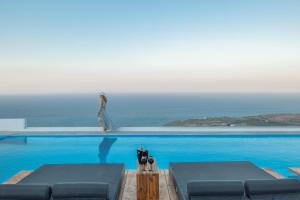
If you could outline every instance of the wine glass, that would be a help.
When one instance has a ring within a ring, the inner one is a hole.
[[[147,151],[149,150],[144,150],[142,154],[142,156],[147,158],[148,159],[149,152]]]
[[[153,156],[149,156],[148,158],[148,162],[150,165],[150,171],[154,170],[153,169],[152,167],[154,166],[152,166],[154,162],[154,160]]]
[[[141,162],[142,166],[143,164],[143,172],[145,170],[145,166],[147,163],[147,157],[143,156],[142,155]]]
[[[143,150],[138,149],[137,152],[137,156],[139,164],[141,164],[141,160],[143,152]]]

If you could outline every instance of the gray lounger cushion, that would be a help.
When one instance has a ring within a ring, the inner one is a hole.
[[[219,196],[217,195],[226,196],[243,196],[244,194],[244,187],[243,182],[239,181],[192,181],[194,182],[189,182],[187,185],[187,189],[189,196]]]
[[[7,184],[1,184],[0,187],[0,200],[49,200],[50,198],[50,188],[49,186],[41,185],[27,185]]]
[[[108,200],[109,198],[109,185],[106,183],[64,183],[60,184],[55,184],[52,189],[52,196],[53,200],[82,200],[80,199],[89,200]]]
[[[248,200],[244,197],[236,196],[207,196],[205,197],[190,197],[190,199],[188,200]]]
[[[124,176],[125,168],[123,164],[49,164],[42,166],[26,177],[19,182],[21,184],[46,184],[52,186],[59,183],[109,183],[109,194],[110,200],[117,200],[121,186],[122,181]]]
[[[249,198],[253,200],[299,200],[300,198],[300,183],[298,180],[294,179],[283,179],[279,180],[250,180],[246,181],[245,185],[246,193]]]
[[[275,178],[261,169],[256,166],[252,163],[247,161],[234,161],[230,162],[190,162],[170,163],[169,170],[170,176],[173,180],[175,186],[180,200],[188,200],[189,198],[187,194],[187,183],[195,180],[202,181],[213,180],[224,181],[235,180],[244,182],[250,179],[259,179],[257,180],[267,179],[274,180]]]
[[[188,200],[249,200],[246,197],[242,196],[193,196],[188,198],[190,199]]]

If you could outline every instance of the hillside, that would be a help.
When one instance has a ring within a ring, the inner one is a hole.
[[[267,115],[248,116],[242,117],[212,117],[210,118],[196,119],[178,120],[170,122],[164,125],[165,126],[181,126],[185,127],[218,126],[300,126],[300,114],[269,114]]]

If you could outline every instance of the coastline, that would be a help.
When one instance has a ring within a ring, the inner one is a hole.
[[[178,127],[229,127],[227,126],[234,127],[287,127],[300,126],[300,113],[275,113],[273,114],[266,114],[250,116],[231,117],[227,116],[219,117],[212,117],[197,119],[175,120],[165,124],[165,126]]]

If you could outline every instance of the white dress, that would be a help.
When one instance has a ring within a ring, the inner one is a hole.
[[[99,108],[97,116],[98,120],[100,126],[103,127],[104,130],[111,130],[111,125],[110,120],[106,111],[106,103],[104,102],[101,106],[100,104],[100,108]]]

